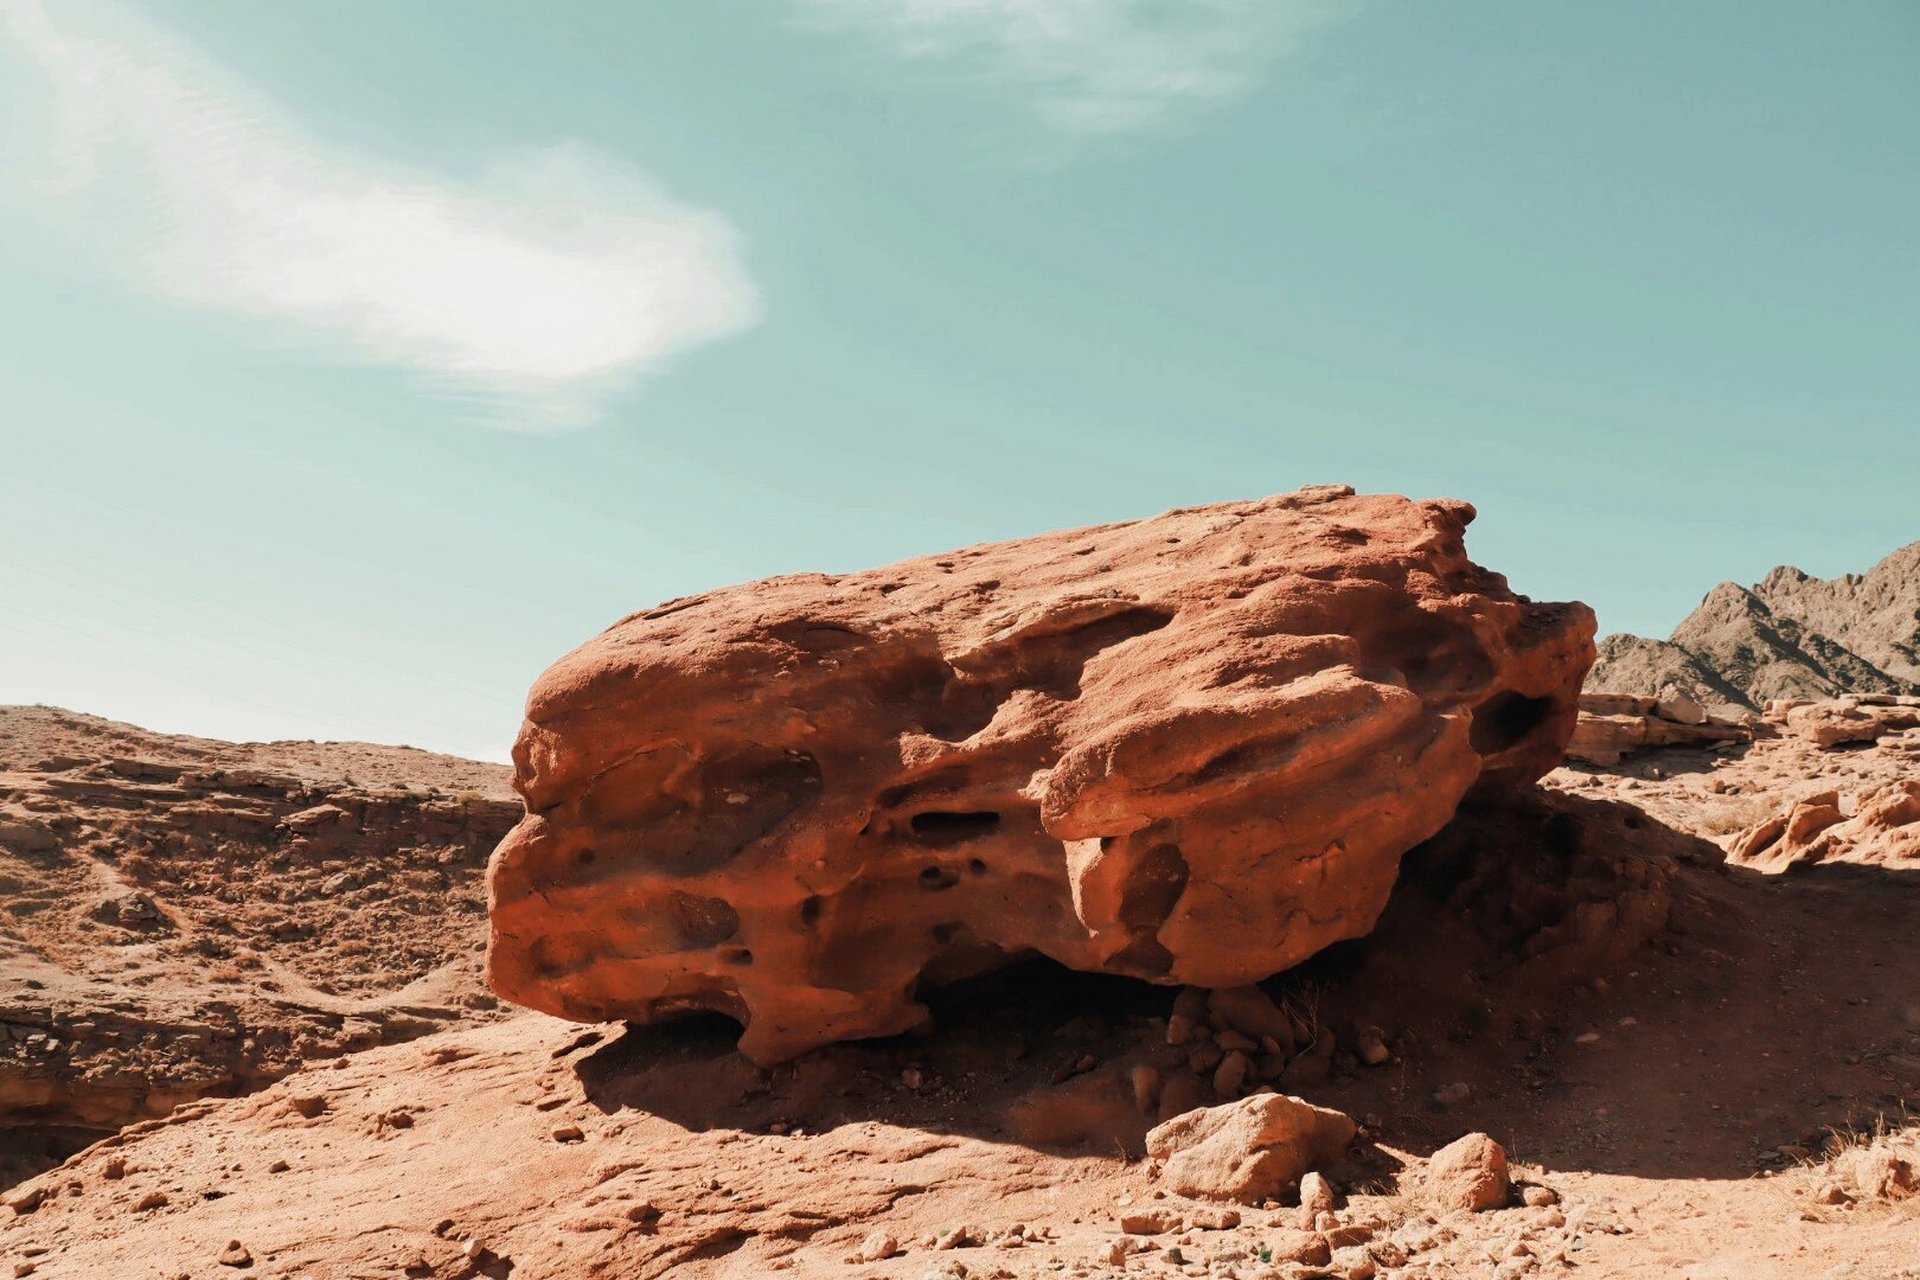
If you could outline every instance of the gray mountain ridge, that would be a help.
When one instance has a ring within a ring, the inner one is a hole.
[[[1665,641],[1621,633],[1605,637],[1585,686],[1589,691],[1654,695],[1677,691],[1713,707],[1759,712],[1769,699],[1827,698],[1849,693],[1920,694],[1920,541],[1894,551],[1866,572],[1821,580],[1791,566],[1777,567],[1751,588],[1726,581],[1715,587]]]

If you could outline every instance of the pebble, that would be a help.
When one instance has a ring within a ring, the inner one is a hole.
[[[221,1265],[229,1267],[240,1268],[251,1266],[253,1258],[249,1250],[238,1240],[230,1240],[215,1260]]]
[[[133,1207],[135,1212],[145,1212],[165,1207],[170,1203],[169,1198],[164,1192],[155,1191],[145,1194]]]
[[[1463,1082],[1455,1082],[1443,1086],[1433,1092],[1432,1100],[1442,1107],[1461,1105],[1472,1100],[1473,1090],[1470,1084]]]
[[[1300,1203],[1302,1208],[1315,1215],[1335,1209],[1337,1201],[1336,1192],[1328,1180],[1320,1172],[1312,1171],[1303,1176],[1300,1183]]]
[[[578,1125],[562,1125],[553,1129],[551,1135],[556,1142],[565,1143],[574,1143],[583,1141],[585,1136],[583,1131]]]
[[[1522,1201],[1527,1207],[1536,1208],[1548,1207],[1558,1203],[1560,1197],[1556,1191],[1549,1187],[1535,1184],[1524,1187],[1521,1192]]]
[[[1356,1051],[1359,1062],[1369,1066],[1381,1066],[1391,1059],[1391,1053],[1385,1042],[1384,1031],[1375,1025],[1361,1029],[1356,1039]]]
[[[1187,1217],[1187,1223],[1193,1229],[1214,1231],[1229,1230],[1240,1225],[1242,1216],[1236,1210],[1209,1206],[1203,1206],[1193,1210]]]

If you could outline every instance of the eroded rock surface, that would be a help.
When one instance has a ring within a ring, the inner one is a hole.
[[[1440,830],[1467,794],[1523,786],[1560,761],[1592,650],[1593,615],[1581,604],[1533,604],[1465,556],[1469,505],[1320,489],[966,550],[848,576],[793,575],[683,600],[628,618],[558,663],[535,685],[514,760],[529,812],[490,864],[490,982],[506,998],[572,1019],[652,1021],[693,1010],[718,1009],[746,1023],[742,1050],[767,1062],[834,1040],[901,1032],[924,1020],[915,989],[1038,952],[1072,967],[1217,988],[1252,982],[1372,928],[1406,850]]]

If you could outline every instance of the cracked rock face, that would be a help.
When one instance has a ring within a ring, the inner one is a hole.
[[[1533,604],[1465,557],[1470,505],[1319,489],[965,550],[855,574],[784,577],[673,602],[626,619],[560,661],[535,684],[514,758],[528,813],[490,863],[490,983],[505,998],[571,1019],[647,1021],[717,1009],[745,1023],[742,1051],[767,1063],[830,1041],[902,1032],[925,1019],[915,991],[1037,952],[1073,968],[1214,988],[1255,981],[1373,927],[1406,850],[1440,830],[1470,790],[1522,786],[1557,764],[1575,721],[1575,696],[1593,656],[1593,614],[1582,604]]]

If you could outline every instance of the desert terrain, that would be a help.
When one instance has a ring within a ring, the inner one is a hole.
[[[595,802],[602,778],[539,700],[606,715],[591,647],[550,694],[537,693],[516,782],[532,796],[526,821],[506,768],[356,743],[234,746],[34,706],[0,710],[0,1257],[17,1278],[991,1276],[1920,1278],[1920,703],[1896,690],[1820,690],[1800,701],[1715,706],[1665,680],[1589,704],[1585,722],[1610,748],[1553,766],[1572,728],[1575,672],[1562,729],[1544,711],[1474,734],[1488,770],[1532,759],[1533,732],[1560,734],[1549,758],[1469,788],[1404,852],[1377,922],[1255,982],[1144,981],[1134,969],[1164,964],[1137,942],[1081,952],[1046,936],[1039,909],[953,908],[983,938],[997,920],[1035,932],[1028,954],[963,965],[922,987],[925,1017],[892,1032],[741,1042],[740,1020],[817,998],[802,977],[834,972],[846,951],[801,934],[753,933],[757,911],[784,916],[792,903],[730,887],[731,931],[693,879],[728,874],[724,863],[631,887],[575,851],[567,820],[595,825],[595,849],[618,818],[664,833],[691,859],[704,847],[682,812]],[[1060,635],[1090,636],[1039,683],[978,645],[954,666],[993,691],[1000,738],[979,714],[949,734],[976,772],[961,784],[1015,803],[990,769],[1037,750],[1034,734],[1071,735],[1076,722],[1049,716],[1109,696],[1110,655],[1146,654],[1147,667],[1205,669],[1216,648],[1180,647],[1182,627],[1238,626],[1199,594],[1163,606],[1171,623],[1074,605],[1078,630],[1000,627],[1049,655]],[[487,990],[488,854],[526,859],[529,903],[492,928],[588,919],[596,942],[576,968],[494,935],[495,969],[527,1002],[615,1000],[629,971],[607,964],[655,964],[664,900],[698,934],[636,1012],[569,1021],[502,1002]],[[670,653],[721,602],[680,601],[618,627],[598,642],[619,652]],[[996,870],[1027,854],[1025,827],[1002,821],[1003,845],[952,844],[954,823],[898,823],[901,838]],[[1233,757],[1230,801],[1308,812],[1288,792],[1292,756]],[[636,794],[681,796],[735,824],[762,816],[734,773],[715,789],[649,776]],[[845,673],[845,617],[779,636],[803,666]],[[1228,971],[1261,940],[1200,928],[1164,962]],[[1154,605],[1151,573],[1188,582],[1218,513],[1138,546],[1195,548],[1183,569],[1134,572],[1126,591]],[[921,955],[879,933],[864,944],[929,974],[978,948]],[[1491,664],[1526,680],[1559,670],[1539,650],[1492,651]],[[800,915],[844,927],[866,880]],[[1454,641],[1397,622],[1380,633],[1402,649]],[[1126,545],[1078,556],[1092,571],[1127,574]],[[1389,541],[1397,509],[1362,508],[1373,547]],[[1473,574],[1477,618],[1517,607]],[[1338,493],[1271,518],[1312,527]],[[781,580],[760,599],[859,585]],[[1186,858],[1234,855],[1236,826]],[[856,1024],[899,1012],[878,1000],[839,1015]],[[730,722],[721,710],[691,712],[690,736]],[[1530,645],[1576,614],[1536,615]],[[1361,544],[1313,535],[1343,565]],[[1341,618],[1364,649],[1374,613]],[[991,553],[953,571],[994,579]],[[1443,709],[1452,686],[1411,681]],[[763,864],[742,883],[772,884],[781,868]],[[629,955],[622,928],[657,949]]]

